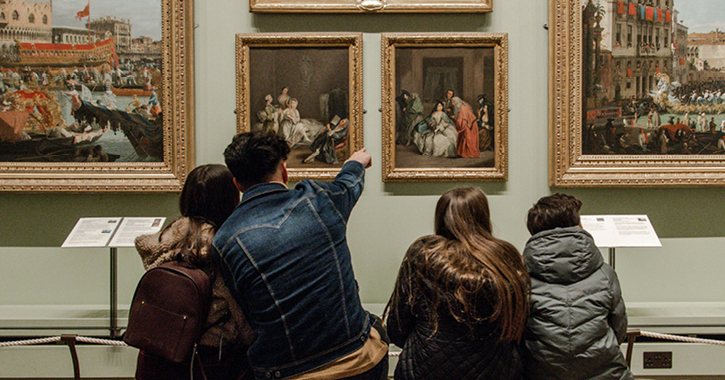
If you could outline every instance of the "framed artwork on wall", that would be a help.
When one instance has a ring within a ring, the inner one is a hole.
[[[549,182],[551,186],[572,187],[615,186],[686,186],[725,185],[725,53],[720,42],[725,23],[716,12],[699,12],[704,9],[717,9],[722,3],[716,0],[666,1],[637,1],[555,0],[550,3],[550,157]]]
[[[302,32],[281,34],[236,34],[237,100],[237,131],[242,132],[261,130],[272,131],[286,139],[292,151],[287,161],[288,172],[291,182],[307,178],[330,180],[336,176],[345,160],[355,151],[363,147],[362,105],[362,33],[307,34]]]
[[[103,0],[82,4],[65,0],[8,2],[3,6],[3,17],[7,17],[0,30],[0,191],[179,191],[193,159],[193,50],[192,3],[186,0],[153,0],[138,2],[119,0]]]
[[[334,0],[250,0],[250,12],[257,12],[333,13],[354,13],[369,12],[378,13],[382,12],[399,13],[436,13],[449,12],[453,13],[492,12],[492,0],[356,0],[352,1]]]
[[[508,43],[506,34],[468,33],[458,34],[382,34],[383,76],[383,145],[383,181],[452,180],[507,180],[508,168],[507,138],[508,134]]]

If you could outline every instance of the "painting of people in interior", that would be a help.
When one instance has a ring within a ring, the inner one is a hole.
[[[276,134],[285,139],[292,151],[287,161],[288,168],[305,178],[322,171],[331,173],[338,170],[357,146],[357,140],[362,135],[360,109],[354,84],[358,82],[348,46],[326,46],[327,40],[316,40],[322,45],[299,47],[289,44],[291,40],[282,38],[288,43],[280,46],[256,46],[255,43],[266,36],[252,35],[243,39],[240,43],[248,47],[248,77],[239,78],[248,92],[248,102],[239,107],[249,106],[249,117],[240,122],[240,130],[267,131]]]
[[[389,129],[393,135],[390,140],[391,156],[395,170],[435,169],[441,171],[480,169],[494,169],[503,152],[503,134],[497,128],[506,128],[504,118],[495,110],[506,100],[500,86],[504,72],[496,55],[501,53],[501,45],[441,46],[439,42],[427,47],[424,41],[422,46],[400,43],[394,49],[394,70],[393,83],[389,89],[394,95],[391,122],[395,126]]]

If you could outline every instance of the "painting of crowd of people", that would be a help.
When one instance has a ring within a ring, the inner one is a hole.
[[[583,111],[582,154],[594,155],[725,155],[725,48],[725,24],[716,10],[724,7],[719,0],[626,1],[602,2],[591,0],[582,0],[583,18]]]

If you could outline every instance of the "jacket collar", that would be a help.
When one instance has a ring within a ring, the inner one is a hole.
[[[287,186],[282,183],[278,182],[266,182],[264,183],[256,184],[247,189],[243,194],[240,204],[243,204],[253,199],[261,197],[269,194],[283,192],[289,191],[288,190]]]

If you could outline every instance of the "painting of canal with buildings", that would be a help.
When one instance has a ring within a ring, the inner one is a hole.
[[[725,16],[725,0],[582,0],[582,61],[583,65],[582,96],[583,114],[582,153],[586,155],[725,155]]]
[[[0,0],[0,162],[163,162],[163,147],[161,7],[161,1],[111,0]]]

